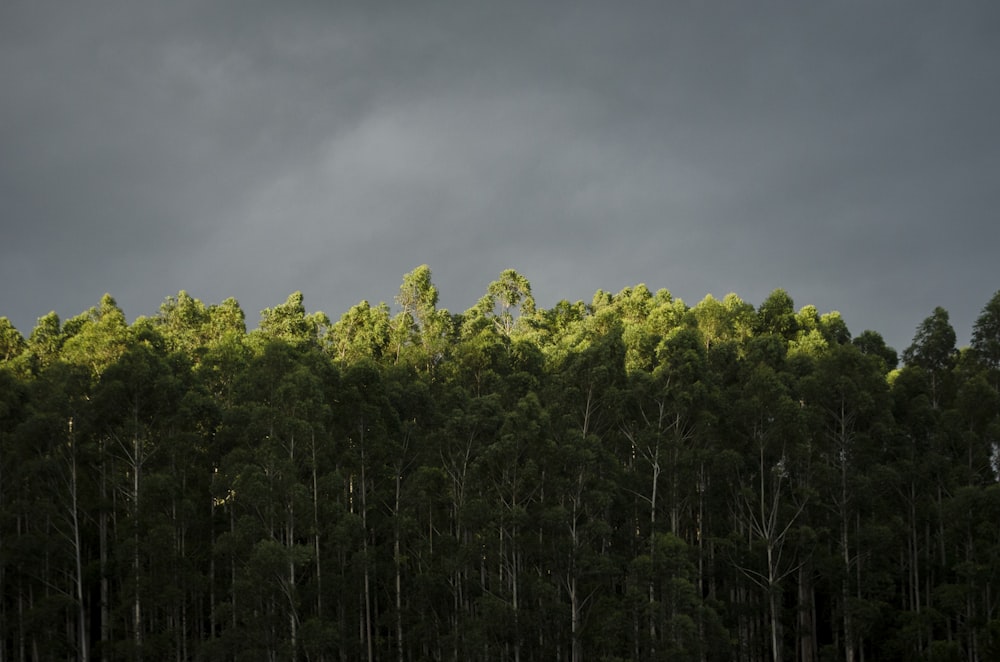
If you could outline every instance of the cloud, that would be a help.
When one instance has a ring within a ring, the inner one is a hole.
[[[775,287],[789,289],[798,304],[840,309],[852,330],[875,327],[897,345],[905,345],[922,317],[941,304],[965,330],[998,285],[991,247],[998,243],[996,176],[1000,152],[993,125],[1000,107],[996,70],[998,10],[986,3],[842,3],[797,7],[768,2],[720,7],[697,3],[419,3],[156,3],[104,2],[86,7],[13,2],[0,9],[0,205],[5,241],[0,242],[0,277],[5,281],[0,310],[23,329],[51,308],[72,316],[111,291],[131,316],[153,313],[162,298],[182,288],[210,302],[236,295],[254,323],[257,311],[303,289],[307,306],[337,316],[361,298],[391,301],[404,272],[428,262],[447,308],[470,307],[503,268],[514,267],[530,278],[542,306],[644,282],[690,300],[733,291],[756,303]]]

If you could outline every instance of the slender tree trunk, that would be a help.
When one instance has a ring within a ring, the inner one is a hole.
[[[580,624],[580,608],[577,587],[577,580],[575,570],[571,570],[572,574],[570,578],[568,590],[571,603],[571,658],[572,662],[582,662],[582,652],[580,649],[579,634]]]
[[[850,568],[851,563],[848,530],[848,516],[846,512],[846,506],[848,497],[847,488],[847,470],[846,463],[841,462],[841,508],[844,509],[841,514],[841,546],[843,569],[843,575],[841,589],[841,597],[843,616],[845,662],[855,662],[855,639],[853,619],[850,607],[850,579],[851,575]]]
[[[294,497],[290,491],[287,496],[286,521],[286,546],[288,553],[288,586],[287,590],[289,631],[291,656],[294,661],[297,657],[297,623],[298,619],[295,601],[296,589],[296,569],[294,551],[295,540],[294,513]],[[293,481],[295,476],[295,437],[293,433],[289,439],[289,463]]]
[[[73,427],[73,419],[69,418],[68,422],[70,463],[69,467],[70,513],[75,576],[74,581],[75,597],[77,605],[76,614],[76,620],[78,655],[79,662],[89,662],[89,648],[83,586],[83,570],[79,515],[78,492],[78,475],[77,452]]]
[[[133,578],[135,583],[134,588],[134,634],[135,658],[138,662],[142,662],[143,628],[140,582],[141,578],[139,520],[140,473],[142,464],[141,456],[142,450],[142,443],[138,432],[137,409],[133,409],[134,425],[132,465],[133,474]]]
[[[779,599],[780,595],[778,579],[775,575],[774,547],[769,541],[767,547],[768,569],[768,593],[772,658],[773,662],[779,662],[783,659],[780,608]]]
[[[18,598],[17,602],[18,620],[18,636],[17,640],[18,646],[18,658],[19,662],[23,662],[27,659],[26,654],[26,639],[24,615],[24,591],[23,580],[18,582]],[[18,524],[20,529],[20,517],[18,517]]]
[[[659,449],[658,443],[656,449],[652,456],[652,479],[650,503],[650,528],[649,537],[651,575],[648,584],[648,630],[650,641],[650,654],[652,659],[656,658],[657,639],[655,597],[656,540],[656,524],[658,483],[660,472],[660,466],[658,461]]]
[[[231,620],[231,625],[233,632],[237,632],[237,605],[237,578],[236,555],[233,550],[230,557],[231,607],[232,607]],[[230,532],[235,539],[236,534],[235,527],[235,515],[233,506],[229,505]]]
[[[814,592],[812,582],[811,572],[806,563],[799,567],[798,589],[799,631],[800,653],[799,658],[800,662],[813,662],[816,658],[815,620]]]
[[[100,648],[102,662],[107,661],[107,652],[110,641],[110,595],[108,561],[108,516],[106,504],[108,500],[105,438],[100,440],[100,486],[101,506],[98,517],[100,579],[100,633],[102,644]]]
[[[210,497],[209,542],[209,603],[208,615],[209,625],[208,640],[214,640],[217,632],[216,613],[216,561],[214,523],[215,498],[214,495]]]
[[[403,646],[402,603],[401,578],[401,566],[402,562],[400,548],[400,530],[399,523],[400,513],[401,471],[398,466],[395,477],[395,491],[394,510],[395,518],[393,532],[393,542],[395,581],[396,637],[397,658],[399,662],[403,662],[404,657]]]
[[[313,432],[311,449],[312,453],[312,481],[314,541],[316,597],[316,615],[321,623],[323,616],[322,603],[322,584],[320,531],[318,477],[318,473],[315,432]]]
[[[364,614],[364,630],[368,662],[373,662],[374,654],[372,636],[370,580],[368,546],[367,508],[366,501],[367,484],[365,468],[366,464],[364,434],[364,422],[359,426],[360,442],[360,457],[361,461],[360,474],[360,502],[363,532],[362,543]]]
[[[844,568],[844,574],[841,584],[841,598],[843,614],[844,642],[845,662],[855,662],[855,641],[853,619],[850,607],[850,561],[847,534],[847,522],[842,520],[841,533],[842,561]]]
[[[697,578],[698,596],[699,601],[704,600],[706,593],[705,570],[705,547],[704,543],[705,533],[705,493],[707,488],[706,483],[705,465],[702,461],[699,466],[698,493],[697,538],[698,560],[697,570],[698,574]],[[698,609],[697,615],[698,635],[700,653],[699,658],[701,662],[707,662],[707,651],[704,618],[704,610]]]

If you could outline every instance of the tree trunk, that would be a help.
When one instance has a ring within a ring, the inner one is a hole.
[[[811,571],[805,563],[799,569],[798,594],[799,628],[799,662],[814,662],[816,658],[815,620],[815,611],[814,592],[812,582]]]
[[[311,449],[312,455],[312,485],[314,541],[315,569],[316,597],[316,616],[322,623],[322,584],[320,530],[319,513],[318,470],[316,454],[316,445],[315,432],[313,432]]]
[[[139,521],[139,499],[142,443],[138,433],[137,410],[134,410],[135,426],[133,438],[132,464],[133,474],[133,555],[134,603],[133,607],[134,615],[134,634],[135,658],[138,662],[142,662],[143,628],[140,583],[141,579]]]
[[[362,540],[363,578],[364,612],[363,618],[364,624],[364,636],[366,645],[368,662],[374,662],[374,654],[372,636],[370,578],[368,548],[368,538],[366,494],[367,488],[365,467],[366,463],[364,435],[364,422],[359,426],[360,444],[360,483],[360,502],[363,533]]]
[[[400,502],[401,480],[400,471],[398,466],[395,477],[395,491],[394,510],[395,518],[393,532],[393,542],[395,581],[396,634],[396,645],[398,662],[403,662],[404,657],[403,648],[403,642],[401,572],[400,533],[399,521],[400,513]]]
[[[108,515],[106,506],[108,498],[107,487],[107,476],[105,439],[100,440],[100,486],[101,506],[98,517],[100,580],[100,629],[102,646],[100,647],[102,662],[106,661],[110,640],[110,607],[108,557]]]

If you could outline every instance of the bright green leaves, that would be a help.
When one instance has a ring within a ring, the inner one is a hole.
[[[361,301],[344,314],[331,329],[331,350],[335,358],[348,364],[357,362],[364,358],[377,360],[381,358],[389,345],[391,329],[390,316],[388,306],[383,304],[373,308],[367,301]]]
[[[499,279],[490,283],[487,292],[477,305],[480,313],[485,317],[492,320],[498,332],[505,336],[510,337],[514,331],[520,318],[535,315],[535,304],[530,284],[526,278],[513,269],[507,269],[502,272]],[[519,312],[518,317],[514,316],[515,311]]]
[[[295,292],[289,295],[285,303],[262,311],[259,332],[260,337],[270,340],[278,340],[295,345],[308,345],[319,346],[324,333],[331,323],[324,313],[318,312],[306,315],[302,292]]]
[[[10,361],[22,353],[26,347],[26,343],[23,337],[6,317],[0,317],[0,364],[4,364]]]
[[[431,281],[431,271],[425,264],[405,275],[396,300],[401,309],[391,323],[390,342],[395,351],[396,362],[407,353],[412,356],[412,361],[431,372],[447,351],[453,325],[450,312],[437,309],[438,291]]]
[[[66,339],[62,349],[62,357],[68,361],[89,366],[94,376],[98,376],[124,354],[129,338],[129,329],[124,314],[110,295],[105,294],[98,306],[66,322],[63,328],[63,333]]]
[[[181,351],[192,354],[207,342],[208,338],[206,331],[210,321],[209,312],[201,301],[193,298],[183,290],[175,297],[169,297],[161,304],[159,314],[156,319],[156,325],[167,341],[171,351]]]

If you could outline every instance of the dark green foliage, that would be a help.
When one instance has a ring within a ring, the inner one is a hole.
[[[323,313],[307,313],[300,292],[262,314],[258,329],[249,332],[236,300],[206,306],[183,291],[165,300],[156,316],[129,324],[112,297],[64,324],[50,312],[26,339],[0,317],[0,659],[393,660],[977,660],[1000,656],[1000,425],[999,294],[982,311],[969,349],[958,352],[946,311],[939,308],[921,324],[899,370],[896,353],[872,330],[853,338],[841,317],[807,305],[796,313],[787,292],[776,289],[756,310],[733,294],[689,307],[666,291],[637,286],[540,311],[524,276],[506,269],[474,307],[459,316],[437,308],[438,294],[426,264],[404,276],[395,311],[361,302],[332,325]]]

